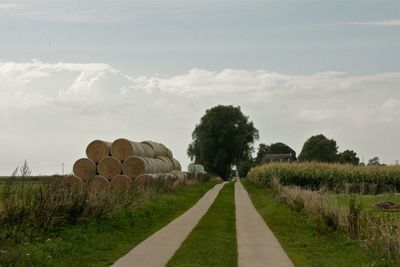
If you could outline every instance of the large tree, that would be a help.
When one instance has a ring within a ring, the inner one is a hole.
[[[207,110],[205,114],[201,119],[199,124],[195,128],[192,134],[193,141],[189,146],[187,152],[188,156],[197,163],[202,164],[208,172],[214,173],[220,176],[224,179],[228,178],[230,174],[232,165],[239,166],[250,159],[254,141],[258,139],[258,131],[248,117],[244,115],[239,107],[220,105]]]
[[[360,160],[357,156],[356,152],[355,152],[352,150],[346,150],[342,152],[340,152],[337,156],[337,160],[338,162],[343,164],[347,163],[355,165],[358,165],[360,161]]]
[[[336,162],[337,158],[337,146],[336,141],[332,139],[327,139],[324,135],[320,134],[311,137],[305,141],[301,152],[299,156],[299,161],[309,161],[330,162]]]
[[[283,143],[279,142],[275,143],[273,143],[269,145],[266,145],[262,143],[259,146],[256,158],[256,163],[261,163],[265,155],[270,154],[290,154],[294,160],[297,160],[295,151],[287,145]]]

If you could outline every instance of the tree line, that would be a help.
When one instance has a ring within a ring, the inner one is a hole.
[[[207,110],[196,126],[192,134],[192,142],[187,149],[187,153],[191,160],[204,166],[207,171],[218,175],[225,179],[231,176],[231,172],[232,166],[236,166],[240,176],[245,176],[251,167],[262,163],[265,156],[269,154],[289,154],[294,161],[314,161],[332,163],[350,164],[359,165],[361,161],[354,150],[345,150],[339,153],[337,142],[333,139],[329,139],[322,134],[312,136],[306,140],[298,157],[296,157],[296,152],[289,146],[281,142],[273,143],[269,145],[260,142],[257,151],[254,148],[254,142],[259,139],[259,132],[255,127],[253,122],[249,120],[249,117],[244,115],[239,107],[219,105]],[[368,165],[380,165],[378,156],[368,161]],[[251,155],[256,151],[256,156]]]

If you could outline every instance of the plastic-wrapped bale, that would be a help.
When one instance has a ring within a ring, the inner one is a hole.
[[[143,190],[146,189],[148,189],[156,184],[160,178],[160,175],[155,173],[149,173],[145,174],[142,174],[135,178],[132,184],[136,187]]]
[[[154,157],[154,151],[152,147],[146,144],[141,143],[132,141],[122,138],[115,140],[111,145],[111,155],[117,158],[122,161],[126,160],[129,156],[151,157]]]
[[[68,175],[70,176],[66,176],[63,180],[66,185],[71,188],[75,190],[81,190],[84,183],[84,182],[81,178],[75,175]]]
[[[163,156],[164,157],[172,157],[172,153],[164,144],[155,142],[153,141],[143,141],[142,144],[145,144],[151,147],[154,151],[154,155],[153,157]]]
[[[122,172],[126,175],[133,179],[137,177],[142,174],[155,173],[159,173],[166,172],[170,171],[169,166],[163,160],[159,159],[149,158],[134,156],[129,156],[124,162],[122,166]]]
[[[96,175],[96,176],[89,179],[88,184],[88,188],[93,191],[95,192],[106,191],[110,189],[110,183],[108,179],[103,176],[99,175]]]
[[[88,145],[86,149],[86,153],[87,157],[97,163],[99,163],[102,158],[110,155],[111,144],[113,143],[105,141],[99,140],[94,140]]]
[[[126,190],[130,188],[133,184],[133,182],[131,178],[126,175],[117,175],[111,179],[111,188],[114,189],[122,190],[124,189]]]
[[[80,178],[85,181],[86,181],[95,176],[96,174],[96,172],[97,166],[95,162],[89,159],[85,158],[81,158],[76,161],[73,166],[73,173]]]
[[[109,180],[110,180],[117,175],[121,174],[122,168],[122,164],[118,158],[111,156],[107,156],[100,160],[100,161],[97,167],[97,172],[98,170],[99,175],[103,176]]]

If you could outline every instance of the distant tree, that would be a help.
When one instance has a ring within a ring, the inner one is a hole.
[[[294,160],[297,160],[295,151],[287,145],[283,143],[279,142],[275,143],[273,143],[269,145],[269,146],[262,143],[259,146],[256,158],[256,163],[259,164],[261,163],[265,155],[270,154],[290,154]]]
[[[370,159],[369,158],[368,165],[371,166],[377,166],[381,165],[380,162],[380,161],[379,157],[376,156],[374,157]]]
[[[336,141],[332,139],[327,139],[324,135],[320,134],[311,137],[305,141],[301,152],[299,156],[299,161],[309,161],[330,162],[335,162],[337,159],[337,146]]]
[[[258,148],[257,153],[255,160],[256,163],[259,164],[260,164],[265,155],[266,154],[267,154],[268,145],[264,144],[265,143],[260,143]]]
[[[259,138],[258,131],[248,117],[243,114],[239,107],[219,105],[206,111],[205,115],[201,118],[200,122],[195,128],[192,134],[193,141],[189,146],[187,152],[188,156],[197,163],[201,164],[205,167],[206,171],[219,175],[224,179],[228,178],[231,172],[231,165],[239,166],[251,158],[251,154],[253,150],[252,144]]]
[[[244,161],[238,164],[237,167],[238,173],[240,178],[241,177],[246,177],[251,168],[255,166],[255,162],[254,164],[253,160],[249,159],[249,160]]]
[[[339,153],[337,157],[337,160],[338,162],[343,164],[347,163],[355,165],[358,165],[360,161],[360,160],[357,156],[356,152],[355,152],[352,150],[346,150],[344,151]]]

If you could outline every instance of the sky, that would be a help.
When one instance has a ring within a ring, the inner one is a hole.
[[[255,145],[263,143],[285,142],[299,154],[306,138],[319,133],[336,140],[340,150],[353,149],[364,162],[377,155],[384,163],[393,164],[400,159],[400,1],[336,0],[258,1],[132,1],[108,0],[86,1],[0,0],[0,155],[0,175],[9,175],[15,167],[26,159],[34,174],[48,174],[61,173],[64,162],[65,173],[71,172],[74,161],[85,156],[86,145],[95,138],[110,141],[122,137],[137,141],[153,140],[162,142],[172,149],[176,158],[185,166],[190,162],[186,154],[192,131],[206,110],[218,104],[239,106],[260,131],[260,138]]]

